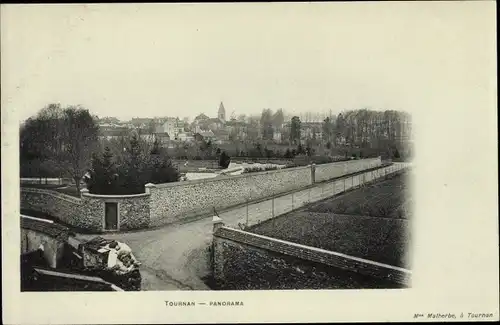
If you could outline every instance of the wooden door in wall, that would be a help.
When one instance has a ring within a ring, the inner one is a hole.
[[[118,204],[115,202],[106,202],[105,205],[105,230],[118,230]]]

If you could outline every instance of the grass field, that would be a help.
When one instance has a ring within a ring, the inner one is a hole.
[[[409,221],[396,216],[397,207],[408,203],[406,196],[407,187],[404,176],[400,175],[391,179],[382,181],[369,187],[358,189],[339,196],[308,205],[300,209],[248,228],[247,231],[292,242],[346,254],[395,266],[410,268],[405,256],[410,240]],[[378,212],[373,216],[361,215],[364,210]],[[378,209],[385,211],[383,217]],[[343,205],[349,207],[344,210]],[[391,211],[387,216],[386,211]]]

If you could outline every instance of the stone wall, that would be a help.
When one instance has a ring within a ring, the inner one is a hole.
[[[42,212],[58,219],[68,225],[89,231],[98,232],[104,231],[105,207],[105,202],[114,202],[118,203],[118,212],[119,230],[126,230],[146,228],[149,226],[150,205],[149,194],[127,195],[114,196],[89,194],[85,188],[81,192],[81,198],[77,198],[54,191],[42,189],[29,188],[21,187],[21,208]]]
[[[87,224],[83,218],[82,209],[82,203],[80,199],[54,191],[42,189],[21,187],[20,196],[20,205],[22,209],[26,209],[33,210],[45,213],[57,218],[63,222],[72,226],[86,228]]]
[[[222,213],[220,215],[228,226],[235,228],[242,228],[252,226],[302,207],[307,204],[325,199],[360,186],[368,185],[368,183],[377,181],[384,176],[404,170],[408,166],[400,164],[395,164],[367,171],[356,175],[346,175],[329,182],[316,183],[315,185],[289,193],[277,196],[261,202],[251,204]]]
[[[344,176],[349,173],[380,166],[380,158],[343,162],[245,174],[234,176],[220,176],[216,178],[163,184],[147,184],[145,194],[114,196],[88,194],[84,188],[81,198],[72,197],[55,191],[23,187],[21,189],[21,208],[43,212],[57,218],[68,225],[95,232],[104,232],[105,202],[118,202],[119,218],[119,230],[129,230],[164,225],[194,216],[212,212],[214,206],[219,210],[258,200],[275,197],[274,201],[262,202],[258,211],[249,213],[250,221],[246,218],[247,213],[242,213],[233,227],[240,223],[255,224],[297,208],[314,201],[334,195],[380,177],[394,170],[404,168],[402,164],[385,167],[354,176]],[[338,177],[335,181],[324,182]],[[311,174],[314,169],[315,177]]]
[[[105,213],[105,203],[108,202],[117,203],[118,209],[118,230],[128,230],[146,228],[150,225],[150,205],[149,194],[125,195],[101,195],[89,194],[87,190],[82,190],[82,203],[88,224],[87,228],[91,227],[92,229],[100,231],[105,231],[104,227]]]
[[[317,165],[315,175],[315,182],[322,182],[348,174],[359,172],[364,170],[377,167],[382,165],[381,157],[374,158],[357,160]]]
[[[21,254],[28,253],[39,249],[40,245],[43,245],[44,249],[44,257],[49,266],[53,268],[56,268],[62,256],[64,249],[64,242],[59,241],[51,236],[29,229],[21,229]]]
[[[281,193],[303,188],[312,185],[311,166],[244,174],[235,176],[218,176],[217,178],[162,184],[155,185],[151,184],[146,184],[146,192],[151,193],[151,225],[158,225],[170,223],[194,215],[212,212],[213,208],[222,209],[244,203],[248,201],[261,199]]]
[[[334,289],[393,288],[406,287],[411,274],[408,270],[346,255],[284,241],[222,226],[218,224],[214,233],[212,252],[213,273],[216,285],[220,289],[238,290],[253,289]]]

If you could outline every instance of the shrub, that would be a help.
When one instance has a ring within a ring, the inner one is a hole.
[[[230,159],[230,158],[226,153],[225,151],[222,151],[219,158],[219,166],[223,168],[228,168],[229,165],[231,160]]]

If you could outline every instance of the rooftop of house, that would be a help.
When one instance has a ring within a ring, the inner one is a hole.
[[[194,120],[204,120],[209,119],[209,117],[203,113],[199,114],[198,116],[196,116]]]
[[[217,130],[213,132],[214,134],[219,136],[224,135],[229,135],[229,132],[226,130],[224,130],[220,129],[222,130]]]
[[[225,123],[219,118],[209,118],[208,121],[210,123]]]
[[[159,132],[155,132],[155,135],[159,137],[164,137],[164,138],[168,137],[168,138],[170,137],[168,133],[163,131]]]
[[[63,241],[67,240],[71,233],[70,229],[66,227],[56,223],[51,222],[47,220],[42,222],[42,219],[34,218],[26,216],[21,216],[21,228],[38,232],[42,233],[59,240],[63,240]]]
[[[245,122],[236,120],[229,120],[231,121],[226,121],[226,126],[245,126],[246,124]]]
[[[103,130],[101,129],[99,133],[100,136],[106,136],[104,137],[111,136],[126,136],[129,134],[130,130],[131,129],[125,128],[119,128],[115,129],[107,129]]]

